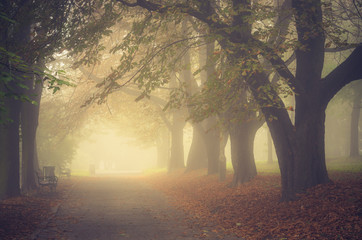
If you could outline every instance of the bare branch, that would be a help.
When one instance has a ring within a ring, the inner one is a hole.
[[[362,59],[362,45],[359,45],[350,55],[348,58],[324,78],[323,78],[321,82],[322,86],[322,93],[324,98],[324,102],[327,104],[339,90],[347,84],[353,81],[357,80],[362,79],[362,69],[361,65]]]

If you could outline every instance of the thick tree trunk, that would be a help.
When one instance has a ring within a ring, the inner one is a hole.
[[[219,168],[220,162],[219,164],[220,144],[220,130],[216,125],[217,121],[216,117],[211,117],[207,119],[206,120],[206,129],[205,140],[206,150],[208,162],[207,167],[208,165],[208,174],[215,174],[219,172]]]
[[[325,135],[325,107],[321,107],[318,103],[319,101],[311,96],[302,96],[304,97],[297,96],[296,99],[297,106],[296,119],[296,136],[297,150],[295,158],[296,159],[295,166],[295,192],[301,192],[308,188],[318,184],[327,183],[329,180],[325,162],[325,145],[324,141]]]
[[[303,1],[293,0],[292,5],[296,10],[296,26],[298,34],[298,40],[306,49],[296,49],[297,66],[295,79],[301,86],[295,97],[296,108],[295,117],[296,141],[296,149],[294,171],[295,176],[294,187],[294,192],[300,192],[315,185],[325,183],[329,181],[325,161],[324,130],[325,132],[325,111],[327,104],[323,104],[322,95],[320,91],[320,85],[321,77],[324,61],[324,48],[325,38],[324,33],[320,26],[322,23],[322,11],[320,1]],[[310,38],[311,31],[316,33]]]
[[[10,64],[9,69],[5,69],[1,68],[0,71],[8,72],[12,76],[10,82],[4,81],[0,81],[0,91],[6,94],[4,97],[4,110],[7,112],[0,111],[0,122],[6,118],[10,118],[12,122],[0,125],[0,197],[10,197],[20,195],[20,149],[19,145],[20,141],[19,129],[21,105],[19,98],[23,93],[23,89],[18,86],[19,83],[24,83],[19,79],[28,80],[25,72],[17,71],[16,66],[12,66],[12,62],[4,61]],[[29,57],[29,52],[24,52],[30,40],[31,32],[31,26],[32,22],[26,17],[22,17],[21,19],[17,19],[16,29],[9,31],[9,28],[1,29],[2,36],[0,45],[8,51],[15,53],[25,61],[30,60],[25,57]],[[12,5],[5,1],[3,6],[6,12],[9,12]],[[26,6],[32,1],[25,1],[22,4]]]
[[[267,86],[270,82],[264,72],[256,72],[248,81],[248,83],[251,87],[252,94],[260,106],[274,143],[276,153],[278,160],[279,167],[281,175],[281,183],[282,187],[281,196],[281,200],[291,200],[295,198],[294,181],[294,167],[296,152],[296,140],[295,129],[286,110],[283,102],[276,91],[272,88],[266,91],[258,91],[258,89],[263,89],[263,86]],[[275,105],[270,106],[269,95],[273,97],[273,104]]]
[[[190,148],[188,155],[187,162],[186,171],[190,171],[202,168],[207,168],[208,165],[206,152],[205,145],[205,134],[201,125],[201,123],[194,123],[193,125],[192,123],[193,129],[193,133],[192,140]]]
[[[361,105],[362,93],[360,89],[361,88],[355,88],[354,91],[354,97],[353,101],[351,117],[350,134],[350,157],[358,157],[359,155],[359,127],[358,129],[359,122]]]
[[[171,133],[171,153],[169,165],[169,171],[171,171],[185,167],[184,160],[184,155],[183,134],[183,130],[185,123],[185,121],[180,112],[175,112],[173,115],[173,121]]]
[[[295,126],[294,127],[282,101],[272,89],[269,93],[274,96],[277,107],[263,107],[262,110],[266,120],[274,142],[279,164],[281,175],[282,191],[282,195],[281,199],[286,201],[295,199],[295,193],[300,192],[309,187],[322,183],[328,182],[328,177],[325,165],[324,148],[324,133],[325,107],[321,106],[318,94],[312,93],[298,94],[296,101],[296,105]],[[266,85],[267,80],[266,76],[261,73],[258,77],[256,74],[258,81],[250,82],[254,89],[258,89],[261,85]],[[264,93],[253,91],[256,98],[262,99]],[[266,104],[261,101],[262,106]],[[317,91],[314,87],[312,91]]]
[[[20,195],[20,178],[19,171],[20,167],[19,144],[19,124],[20,106],[20,102],[16,100],[8,98],[9,99],[5,99],[5,108],[8,113],[0,112],[0,114],[2,121],[5,117],[5,114],[7,114],[6,118],[11,118],[11,123],[0,124],[0,198],[12,197]]]
[[[282,201],[286,201],[291,200],[295,198],[294,179],[294,167],[295,163],[296,147],[296,140],[293,126],[290,121],[288,114],[284,109],[278,108],[263,108],[263,113],[266,119],[274,144],[278,160],[279,167],[281,175],[281,186],[282,184],[281,199]],[[277,120],[272,119],[276,116]]]
[[[35,173],[38,169],[34,168],[38,165],[36,162],[38,159],[36,148],[36,135],[38,124],[39,113],[40,101],[42,90],[42,85],[38,83],[33,87],[33,82],[29,80],[29,85],[28,83],[29,90],[26,91],[26,94],[30,96],[35,94],[34,100],[37,104],[37,105],[26,102],[22,103],[21,118],[22,147],[22,192],[25,193],[37,188],[38,186]]]
[[[234,172],[233,181],[232,185],[236,186],[251,180],[257,174],[254,156],[254,141],[256,133],[260,126],[255,122],[258,120],[252,120],[250,121],[245,121],[241,123],[232,124],[232,126],[230,129],[231,155]]]

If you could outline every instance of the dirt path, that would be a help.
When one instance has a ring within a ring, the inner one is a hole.
[[[185,217],[183,213],[169,206],[165,196],[161,193],[152,189],[145,183],[135,177],[95,177],[91,178],[79,178],[53,218],[38,231],[33,237],[35,239],[82,239],[91,240],[96,239],[100,240],[129,239],[135,240],[144,239],[149,240],[153,239],[157,240],[214,239],[234,239],[217,236],[210,231],[203,229],[192,228],[184,221]]]

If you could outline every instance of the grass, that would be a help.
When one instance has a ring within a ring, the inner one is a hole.
[[[330,158],[326,160],[327,170],[333,172],[362,172],[362,157],[356,158],[342,157],[344,158]],[[258,174],[263,175],[269,175],[280,174],[279,166],[277,161],[273,161],[273,163],[269,163],[260,161],[256,161],[256,166]],[[153,169],[148,169],[143,172],[147,175],[150,174],[163,173],[167,172],[167,168],[151,168]],[[232,164],[229,160],[227,163],[227,171],[231,173],[233,172]]]
[[[74,176],[90,176],[90,174],[88,170],[82,170],[76,169],[72,169],[71,175]]]
[[[276,160],[272,163],[262,162],[256,162],[256,166],[257,168],[258,174],[276,174],[280,174],[279,166]]]
[[[353,172],[362,172],[362,157],[354,158],[345,157],[343,158],[339,158],[327,159],[327,161],[326,162],[328,171]]]
[[[343,158],[335,158],[326,160],[327,168],[328,172],[362,172],[362,157],[356,158],[351,158],[345,157]],[[279,175],[280,173],[279,167],[277,161],[270,163],[260,161],[256,161],[257,171],[259,175]],[[150,175],[160,173],[166,173],[168,168],[151,168],[147,169],[142,172],[146,175]],[[72,171],[72,176],[90,176],[89,170],[82,170],[76,169]],[[227,171],[231,174],[233,171],[232,163],[229,161],[227,164]]]
[[[362,157],[356,158],[342,157],[344,158],[339,158],[327,159],[326,162],[328,172],[362,172]],[[256,162],[257,172],[263,175],[264,174],[280,174],[278,163],[275,161],[272,163],[260,162]],[[230,169],[232,170],[232,168],[230,165]]]

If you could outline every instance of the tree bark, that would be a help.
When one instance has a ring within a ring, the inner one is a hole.
[[[1,119],[5,119],[5,114],[7,114],[6,118],[11,118],[11,123],[0,124],[0,191],[0,198],[4,198],[16,196],[20,196],[20,178],[19,171],[20,167],[19,144],[20,139],[19,134],[19,124],[20,102],[11,98],[7,98],[9,99],[5,99],[5,110],[8,112],[0,112]]]
[[[163,129],[160,129],[156,142],[157,148],[157,166],[161,168],[167,167],[167,163],[169,162],[170,156],[170,138],[168,129],[161,128]]]
[[[256,167],[255,163],[254,154],[254,141],[256,133],[260,126],[255,119],[250,121],[245,121],[236,124],[232,124],[230,129],[231,155],[234,172],[233,180],[232,185],[235,186],[249,181],[257,175]]]
[[[199,169],[203,168],[207,168],[208,164],[205,145],[205,134],[201,125],[201,123],[194,123],[192,124],[193,128],[193,133],[192,140],[189,152],[188,154],[186,171],[190,171]]]
[[[294,179],[296,147],[296,139],[294,131],[294,127],[291,122],[288,113],[284,109],[277,107],[269,107],[267,108],[262,108],[263,113],[270,131],[274,144],[278,160],[279,167],[281,175],[281,186],[282,184],[281,199],[283,201],[287,201],[295,199]]]
[[[4,81],[0,81],[0,91],[5,94],[2,98],[4,101],[3,109],[0,110],[0,122],[5,121],[10,119],[11,122],[4,123],[0,123],[0,197],[10,197],[20,195],[20,146],[19,148],[20,138],[19,129],[21,105],[20,98],[23,93],[23,89],[18,86],[23,80],[27,80],[26,73],[19,71],[13,63],[5,59],[4,63],[9,64],[9,67],[5,69],[1,66],[0,71],[9,73],[11,77],[10,82]],[[27,15],[31,1],[23,1],[21,6],[16,9],[22,18],[16,19],[16,28],[11,27],[8,25],[1,29],[1,46],[8,51],[15,53],[22,58],[22,60],[30,62],[28,58],[31,53],[24,51],[30,42],[31,26],[32,23],[27,16],[23,17],[22,13]],[[2,7],[5,12],[9,13],[13,11],[12,6],[7,0]]]
[[[227,131],[220,131],[220,138],[219,145],[220,143],[219,150],[219,179],[220,181],[224,181],[226,178],[226,169],[227,165],[226,162],[225,149],[228,139],[229,135]]]
[[[354,88],[354,97],[353,101],[351,117],[350,132],[350,157],[359,157],[359,122],[361,105],[362,93],[361,88],[356,87],[358,88]],[[358,84],[361,86],[362,84]]]
[[[295,157],[295,184],[294,188],[296,192],[300,192],[310,187],[320,184],[328,182],[329,180],[325,163],[324,129],[325,117],[325,110],[327,105],[322,103],[320,91],[320,83],[324,61],[324,50],[325,36],[320,24],[322,24],[322,10],[319,2],[305,2],[297,0],[293,0],[292,5],[296,10],[296,26],[298,34],[298,41],[307,48],[296,50],[297,65],[295,78],[301,84],[302,88],[300,94],[296,94],[295,99],[296,107],[295,120],[297,151]],[[314,33],[312,37],[308,37],[312,32]]]
[[[201,125],[201,123],[192,123],[193,131],[193,136],[191,145],[188,156],[187,163],[187,171],[193,170],[205,167],[207,166],[207,161],[205,151],[205,144],[203,135],[205,134]],[[180,74],[180,78],[182,79],[185,84],[185,91],[188,98],[192,97],[198,90],[198,86],[192,74],[191,66],[192,68],[190,53],[187,48],[182,58],[182,66],[183,68]],[[186,37],[188,29],[188,18],[185,18],[182,23],[182,32]]]
[[[219,172],[219,168],[220,162],[219,164],[220,144],[220,130],[216,125],[217,121],[216,117],[211,117],[205,120],[206,124],[206,128],[205,141],[207,157],[208,174],[215,174]]]
[[[206,132],[205,139],[206,149],[208,160],[208,174],[215,174],[222,170],[223,164],[220,165],[220,129],[216,126],[218,121],[216,117],[212,116],[205,120],[206,126]],[[210,41],[206,46],[206,59],[205,63],[206,69],[206,78],[205,85],[206,81],[211,82],[219,80],[215,78],[215,64],[213,64],[211,59],[215,50],[215,41]],[[219,173],[222,174],[224,173]]]
[[[170,156],[170,160],[168,164],[168,171],[171,172],[177,169],[186,167],[185,166],[184,161],[184,152],[183,133],[183,129],[186,123],[184,118],[183,111],[180,109],[174,109],[172,113],[172,124],[170,124],[171,142]],[[176,79],[176,75],[175,73],[170,75],[170,88],[175,88],[179,87]]]
[[[171,152],[169,166],[169,170],[170,172],[177,169],[183,168],[185,167],[184,160],[184,155],[183,134],[183,130],[185,123],[185,121],[180,111],[176,111],[173,115],[173,121],[171,133]]]
[[[38,124],[40,102],[42,91],[43,86],[39,83],[34,84],[34,82],[29,80],[27,85],[29,88],[26,92],[27,96],[35,95],[34,100],[37,104],[37,105],[27,102],[22,103],[21,116],[22,149],[22,192],[26,193],[37,188],[38,184],[36,178],[35,171],[40,170],[36,168],[38,159],[36,148],[36,135]]]
[[[294,187],[296,192],[301,192],[310,187],[329,182],[328,174],[325,163],[325,146],[324,142],[325,134],[325,129],[324,125],[325,121],[325,107],[319,105],[317,100],[310,96],[303,96],[304,99],[299,99],[302,97],[297,95],[297,107],[298,111],[296,113],[296,138],[297,150],[295,158],[296,159],[295,168],[295,185]]]
[[[269,80],[264,72],[255,72],[251,77],[246,80],[254,97],[260,106],[274,143],[280,171],[281,175],[281,183],[282,187],[281,196],[281,200],[284,201],[295,199],[294,178],[294,171],[295,159],[297,148],[295,129],[293,125],[283,102],[276,91],[272,88],[268,90],[263,90],[263,86],[267,86],[269,84]],[[272,105],[270,102],[270,96],[272,96]]]

